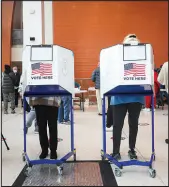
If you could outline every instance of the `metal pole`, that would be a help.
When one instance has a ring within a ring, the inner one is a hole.
[[[105,96],[103,96],[102,110],[102,118],[103,122],[102,120],[103,124],[103,152],[106,153],[106,126],[105,113]]]

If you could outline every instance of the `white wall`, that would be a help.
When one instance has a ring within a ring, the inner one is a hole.
[[[25,47],[25,45],[42,44],[42,16],[41,5],[41,1],[23,1],[23,43]],[[30,41],[30,37],[35,37],[35,41],[34,42]]]
[[[52,6],[52,1],[44,1],[44,23],[45,21],[44,25],[45,39],[45,44],[53,44],[53,16],[52,9],[53,11]]]
[[[17,62],[15,61],[19,62],[17,61],[22,61],[22,58],[23,46],[13,46],[11,49],[11,61],[13,62]]]

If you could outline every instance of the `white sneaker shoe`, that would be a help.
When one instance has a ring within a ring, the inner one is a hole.
[[[151,111],[150,108],[144,108],[143,111],[150,112]]]
[[[112,132],[113,130],[113,126],[112,126],[109,128],[106,127],[106,132]]]

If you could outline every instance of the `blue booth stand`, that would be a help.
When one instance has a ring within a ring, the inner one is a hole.
[[[102,120],[103,126],[103,148],[101,151],[101,156],[102,160],[104,160],[108,159],[109,162],[114,164],[118,167],[116,168],[115,169],[115,174],[118,178],[119,177],[122,175],[122,171],[123,167],[128,166],[134,165],[137,166],[145,166],[149,168],[149,172],[151,177],[154,178],[156,177],[156,170],[153,169],[153,162],[155,159],[154,137],[154,98],[153,89],[151,85],[124,85],[122,86],[118,86],[104,94],[103,97],[103,106],[102,104],[103,114]],[[105,97],[108,96],[125,96],[123,95],[137,96],[135,95],[142,96],[151,96],[152,106],[152,111],[151,115],[152,121],[152,151],[151,156],[149,161],[130,160],[128,161],[118,161],[107,153],[106,150],[106,126],[105,107]]]
[[[24,93],[24,99],[23,97],[24,103],[24,151],[22,157],[23,155],[23,161],[26,161],[26,163],[28,167],[26,173],[26,175],[28,175],[33,165],[46,164],[54,164],[56,165],[58,169],[58,173],[62,175],[63,173],[63,165],[72,155],[74,159],[75,162],[76,160],[76,150],[74,147],[74,135],[73,110],[73,106],[71,101],[71,150],[64,156],[60,159],[58,160],[44,159],[34,160],[30,160],[28,154],[27,155],[26,136],[26,97],[42,97],[61,96],[70,96],[72,100],[72,94],[61,87],[62,86],[56,85],[41,85],[35,86],[37,85],[30,85],[32,86],[27,86]],[[57,117],[56,119],[56,124],[57,122]]]

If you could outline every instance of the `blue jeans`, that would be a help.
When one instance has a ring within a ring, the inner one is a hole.
[[[60,107],[59,106],[58,117],[58,121],[59,123],[63,122],[64,119],[66,122],[69,121],[69,117],[71,106],[71,97],[69,96],[65,96],[61,98],[62,101]]]
[[[30,112],[28,114],[26,118],[26,126],[27,128],[31,127],[33,121],[35,120],[35,128],[37,126],[37,122],[36,117],[35,109],[32,108]]]

